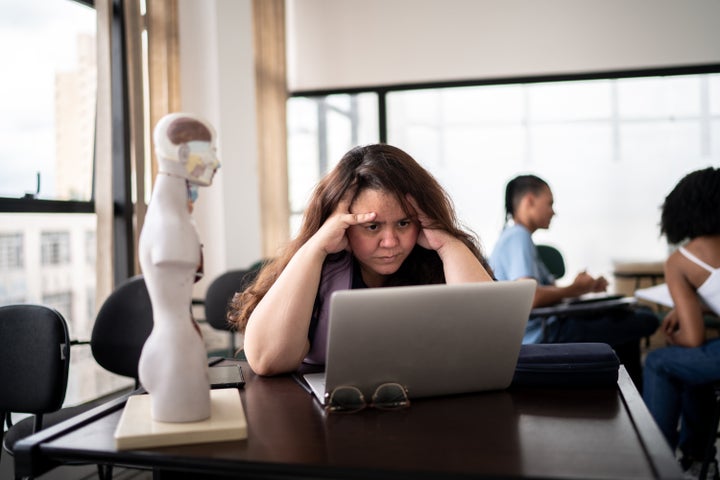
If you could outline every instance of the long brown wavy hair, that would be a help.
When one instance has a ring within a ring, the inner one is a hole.
[[[416,201],[420,209],[434,222],[432,228],[442,229],[459,239],[469,248],[487,270],[491,270],[481,251],[479,240],[473,232],[462,227],[457,218],[452,200],[434,177],[410,156],[399,148],[384,144],[373,144],[354,148],[344,155],[338,164],[317,184],[306,209],[299,233],[278,256],[264,265],[254,282],[233,297],[228,315],[229,322],[239,331],[243,331],[251,313],[301,246],[305,244],[334,212],[347,191],[354,191],[353,201],[363,190],[372,189],[393,194],[408,216],[414,211],[405,196],[409,193]],[[387,285],[405,285],[439,283],[445,282],[441,260],[435,251],[425,249],[416,245],[412,252],[397,272],[389,276]]]

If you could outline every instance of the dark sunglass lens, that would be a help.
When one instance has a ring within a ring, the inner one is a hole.
[[[407,394],[406,390],[402,385],[394,383],[380,385],[373,396],[373,405],[378,408],[385,409],[398,409],[408,407],[410,403]]]
[[[346,412],[359,410],[365,407],[366,403],[363,395],[361,391],[354,387],[339,387],[331,392],[328,404],[329,411]]]

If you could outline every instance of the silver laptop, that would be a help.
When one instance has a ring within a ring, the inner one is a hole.
[[[508,281],[347,290],[335,292],[331,298],[326,365],[324,373],[312,373],[303,375],[319,402],[325,404],[326,394],[339,386],[356,386],[369,399],[378,385],[389,382],[400,383],[406,387],[410,398],[504,389],[511,383],[537,283],[533,280]]]

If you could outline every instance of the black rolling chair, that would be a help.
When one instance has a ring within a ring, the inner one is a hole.
[[[152,304],[142,275],[138,275],[129,279],[114,290],[104,302],[97,315],[91,336],[90,345],[93,356],[99,365],[113,373],[134,379],[136,388],[139,387],[138,370],[139,359],[145,342],[152,330],[153,326]]]
[[[42,429],[46,423],[47,414],[60,410],[66,394],[70,355],[70,343],[66,321],[61,314],[51,308],[39,305],[20,304],[0,307],[0,413],[0,425],[5,421],[10,429],[3,442],[6,446],[10,441],[14,445],[10,432],[17,426],[12,426],[11,413],[26,413],[34,415],[26,419],[28,433],[34,433]]]
[[[262,264],[259,263],[246,270],[231,270],[224,273],[214,279],[208,287],[204,301],[205,319],[214,329],[228,331],[230,336],[229,357],[234,357],[236,352],[235,331],[233,327],[228,323],[227,314],[229,304],[233,296],[236,292],[244,290],[254,279],[259,271]]]
[[[142,348],[153,327],[152,306],[143,276],[139,275],[129,279],[114,290],[103,303],[96,317],[89,344],[93,355],[98,364],[110,372],[134,379],[136,389],[139,385],[138,365]],[[89,410],[107,399],[100,399],[79,405],[58,410],[64,398],[64,389],[55,412],[43,415],[43,424],[46,428]],[[32,418],[27,418],[12,426],[5,435],[4,444],[6,450],[12,454],[15,442],[35,432]],[[22,381],[27,380],[26,371],[37,367],[37,358],[59,350],[57,346],[51,348],[44,346],[47,350],[41,354],[34,354],[34,348],[22,352],[26,362],[33,367],[19,367],[9,370]],[[112,465],[98,464],[98,474],[101,479],[112,478]],[[43,337],[40,327],[31,330],[32,342],[38,343],[37,337]],[[3,383],[2,396],[7,390],[5,380],[5,361],[2,361]],[[33,388],[49,379],[35,380],[26,388]],[[0,342],[10,342],[9,338],[0,330]],[[5,347],[0,354],[5,355]],[[64,382],[67,382],[67,369]]]

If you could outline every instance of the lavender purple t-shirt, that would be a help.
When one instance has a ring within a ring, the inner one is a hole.
[[[351,289],[353,274],[353,258],[348,252],[327,258],[323,266],[311,324],[310,339],[310,349],[303,363],[324,365],[326,360],[330,299],[331,294],[335,291]]]

